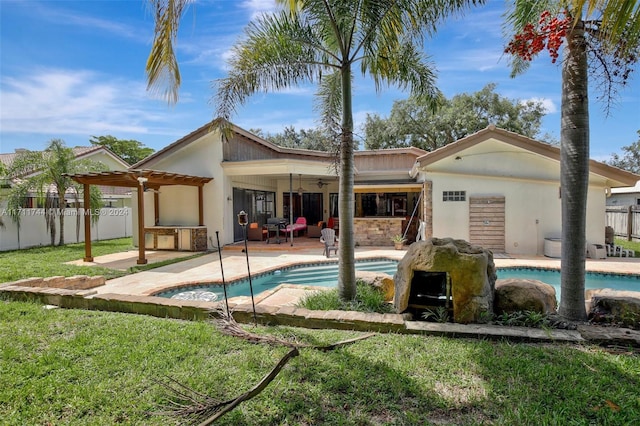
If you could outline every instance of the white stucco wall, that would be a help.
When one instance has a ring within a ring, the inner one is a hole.
[[[544,237],[561,235],[561,200],[559,196],[560,165],[557,161],[496,141],[489,141],[477,145],[472,148],[428,166],[421,173],[421,180],[433,181],[433,233],[435,237],[450,237],[469,240],[469,198],[479,196],[503,196],[505,200],[505,249],[507,253],[526,255],[543,255]],[[604,243],[605,209],[605,182],[592,174],[588,195],[586,236],[589,243]],[[466,202],[443,202],[443,191],[466,191]]]
[[[232,210],[225,205],[227,198],[231,199],[232,190],[225,178],[220,164],[222,160],[222,147],[218,132],[212,132],[167,157],[145,164],[144,168],[195,176],[206,177],[213,177],[212,181],[203,186],[203,204],[204,224],[208,229],[208,237],[215,236],[215,231],[220,231],[221,244],[226,244],[233,241],[233,219],[227,212]],[[171,225],[198,225],[198,194],[197,187],[177,186],[162,186],[159,193],[160,224]],[[145,194],[145,226],[153,226],[154,221],[153,194],[149,192]],[[137,225],[134,219],[134,244],[137,244]],[[133,195],[133,212],[136,216],[136,206],[135,195]]]
[[[97,151],[86,156],[87,159],[91,161],[95,161],[103,163],[109,170],[126,170],[127,168],[126,164],[123,164],[122,162],[115,159],[110,155],[106,154],[105,152]]]
[[[431,175],[433,183],[433,231],[435,237],[450,237],[469,240],[469,198],[477,196],[505,196],[505,249],[507,253],[516,254],[539,255],[543,253],[544,238],[548,236],[561,236],[561,201],[559,197],[559,183],[516,180],[502,180],[491,178],[444,175]],[[604,243],[604,230],[605,216],[603,188],[593,186],[589,190],[587,209],[587,227],[586,234],[588,242]],[[442,191],[466,191],[466,202],[442,202]]]

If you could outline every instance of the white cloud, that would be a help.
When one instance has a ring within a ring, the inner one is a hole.
[[[549,98],[533,97],[532,98],[521,100],[521,103],[532,102],[534,102],[541,103],[543,106],[546,114],[552,114],[558,112],[558,109],[555,104],[553,100]]]
[[[38,14],[41,19],[48,21],[56,25],[66,25],[84,29],[88,31],[97,32],[95,31],[107,32],[119,37],[146,40],[150,37],[147,29],[134,26],[112,20],[97,18],[90,15],[68,10],[63,8],[53,7],[48,2],[42,3],[29,2],[34,14]],[[153,20],[150,23],[151,29]],[[141,14],[143,13],[141,6]]]
[[[505,65],[502,52],[498,49],[494,48],[481,48],[477,49],[470,49],[461,51],[457,51],[454,55],[448,56],[437,60],[436,65],[437,69],[441,72],[454,71],[465,71],[463,72],[478,71],[483,72],[495,69],[499,67],[504,69]]]
[[[250,11],[251,20],[252,20],[265,13],[273,13],[277,8],[274,0],[244,0],[240,6]]]
[[[124,133],[149,133],[148,123],[161,123],[163,114],[154,112],[144,86],[139,83],[110,78],[90,71],[79,71],[59,69],[44,69],[19,78],[2,76],[0,87],[1,102],[0,119],[2,133],[27,134],[94,135]]]

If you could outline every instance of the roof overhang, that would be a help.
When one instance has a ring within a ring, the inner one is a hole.
[[[373,183],[361,184],[354,184],[354,193],[361,193],[404,192],[420,192],[424,186],[420,183],[396,183],[382,182],[378,184]]]
[[[309,175],[318,176],[335,177],[335,173],[332,162],[304,161],[293,159],[272,159],[270,160],[259,160],[228,162],[224,162],[220,163],[227,176],[245,176],[249,175],[270,176],[283,176],[291,174],[298,175]]]
[[[466,137],[421,156],[416,159],[416,163],[410,172],[413,177],[419,171],[426,171],[429,166],[445,159],[458,157],[466,150],[484,142],[492,140],[503,143],[515,149],[520,149],[549,159],[560,164],[560,147],[534,140],[518,134],[491,125],[486,128]],[[593,160],[589,160],[589,167],[590,173],[600,176],[604,181],[606,186],[615,187],[633,186],[640,180],[640,176],[613,166]]]

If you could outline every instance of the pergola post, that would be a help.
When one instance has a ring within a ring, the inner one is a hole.
[[[85,256],[83,260],[86,262],[91,262],[94,260],[92,256],[91,249],[91,216],[90,193],[90,185],[85,183],[83,186],[84,188],[83,198],[84,200],[84,228]]]
[[[137,191],[138,222],[138,238],[139,254],[136,264],[147,264],[147,260],[145,256],[145,241],[144,218],[144,191],[143,182],[140,182]]]
[[[203,201],[203,186],[199,184],[198,189],[198,203],[199,211],[198,209],[199,215],[199,226],[204,226],[204,222]]]

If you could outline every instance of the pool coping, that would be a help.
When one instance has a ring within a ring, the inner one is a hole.
[[[216,252],[198,258],[109,280],[102,287],[97,289],[99,293],[114,293],[148,295],[153,295],[176,288],[200,285],[204,282],[222,284],[222,275],[228,284],[247,278],[247,265],[245,255],[231,252],[224,255],[225,266],[223,273]],[[287,254],[282,255],[276,252],[249,256],[251,276],[303,264],[335,263],[337,258],[328,259],[324,256],[304,254],[297,255]],[[640,275],[640,259],[626,258],[619,260],[615,257],[603,260],[587,259],[586,272],[627,275]],[[510,267],[560,270],[560,259],[541,257],[529,258],[497,258],[493,260],[497,268],[505,268]],[[357,251],[355,261],[383,259],[400,261],[406,251],[384,250]]]

